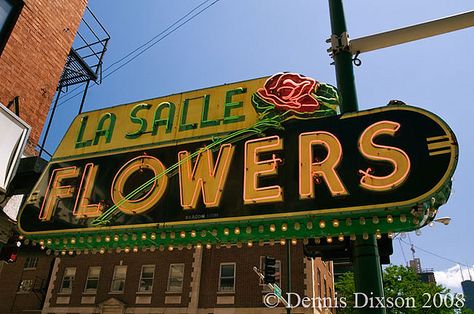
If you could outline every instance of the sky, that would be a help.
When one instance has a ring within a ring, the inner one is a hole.
[[[327,0],[242,0],[238,1],[218,0],[213,5],[129,63],[89,89],[84,107],[85,111],[212,86],[271,75],[283,71],[296,72],[336,86],[334,67],[326,50],[329,46],[325,41],[331,34]],[[394,241],[394,253],[391,258],[392,264],[405,264],[412,256],[409,243],[415,244],[415,256],[421,258],[422,268],[434,268],[438,282],[444,284],[455,291],[460,291],[461,274],[456,263],[462,264],[464,278],[469,277],[467,264],[474,277],[474,242],[472,201],[474,168],[470,163],[474,160],[474,135],[472,122],[474,115],[474,58],[472,52],[474,48],[474,27],[360,55],[362,65],[354,69],[360,110],[384,106],[392,99],[402,100],[408,104],[426,109],[438,115],[451,126],[459,142],[459,161],[454,177],[453,193],[448,203],[440,209],[438,217],[447,216],[452,218],[450,225],[436,224],[422,229],[420,235],[410,233]],[[114,63],[164,30],[204,1],[141,0],[132,2],[121,0],[89,0],[89,6],[110,34],[111,38],[104,60],[104,69],[113,65],[104,75],[121,65]],[[474,6],[471,0],[446,1],[442,0],[403,0],[393,1],[360,0],[344,2],[349,36],[355,38],[471,10]],[[53,152],[79,109],[80,97],[68,99],[81,89],[71,91],[60,99],[46,147]],[[215,1],[207,1],[201,9]]]

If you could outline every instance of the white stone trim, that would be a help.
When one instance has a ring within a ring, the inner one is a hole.
[[[55,285],[54,285],[57,279],[58,269],[59,271],[59,265],[61,261],[61,258],[57,257],[54,260],[54,262],[48,286],[44,304],[42,311],[42,313],[46,313],[49,311],[51,298],[52,296],[52,292],[54,288]]]

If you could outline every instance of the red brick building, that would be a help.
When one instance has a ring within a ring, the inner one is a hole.
[[[286,246],[268,245],[239,248],[235,246],[216,248],[175,249],[171,251],[148,250],[135,253],[128,253],[82,254],[75,256],[60,256],[55,258],[45,299],[43,313],[250,313],[287,313],[283,307],[272,310],[264,306],[263,299],[269,291],[254,272],[253,267],[262,267],[263,256],[268,255],[277,258],[277,283],[282,287],[283,293],[287,292],[287,260]],[[334,296],[332,269],[332,265],[316,259],[312,270],[312,262],[303,256],[302,243],[291,247],[291,291],[301,296],[326,298]],[[293,313],[314,313],[313,309],[301,306],[294,309]],[[323,309],[316,309],[316,313],[324,313]]]
[[[15,97],[19,96],[20,117],[32,127],[26,151],[26,155],[34,155],[36,147],[68,55],[72,45],[83,14],[88,0],[49,1],[22,0],[0,0],[1,6],[5,8],[6,18],[1,20],[0,45],[0,102],[7,106]]]
[[[32,128],[23,156],[37,156],[36,148],[51,104],[83,14],[88,0],[52,1],[22,0],[0,0],[0,103],[9,108],[13,115],[17,115]],[[0,313],[37,313],[42,308],[44,299],[43,295],[49,279],[53,258],[45,256],[43,252],[37,252],[26,247],[15,263],[7,265],[0,261],[0,276],[2,284],[0,288]],[[2,211],[9,201],[15,201],[13,206],[17,209],[22,199],[10,199],[11,194],[0,191],[0,249],[11,235],[13,223]],[[7,153],[2,145],[2,139],[0,139],[0,146],[4,149],[2,153]],[[29,182],[21,182],[28,186]]]

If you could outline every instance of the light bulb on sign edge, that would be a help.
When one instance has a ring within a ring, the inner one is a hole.
[[[229,229],[228,228],[224,228],[224,231],[223,232],[225,236],[228,236],[229,234]]]
[[[332,237],[327,237],[326,240],[327,243],[331,244],[333,241]]]
[[[338,239],[341,243],[342,242],[344,241],[344,234],[340,233],[342,234],[339,234]]]
[[[281,246],[286,245],[286,240],[285,239],[281,239],[280,241],[280,245],[283,245]]]
[[[334,221],[333,219],[332,225],[333,223],[333,227],[338,228],[340,224],[339,221],[340,220],[335,219]]]
[[[376,216],[375,215],[372,219],[373,224],[378,224],[379,222],[379,218]]]
[[[276,228],[274,224],[271,224],[269,228],[270,230],[270,232],[275,232]]]
[[[288,227],[286,223],[283,223],[281,227],[282,232],[283,231],[287,231]]]
[[[387,223],[391,224],[392,222],[393,224],[393,219],[392,215],[387,215]]]
[[[192,238],[196,237],[196,232],[197,231],[193,230],[191,232],[191,237],[194,237]]]
[[[319,225],[320,228],[322,229],[326,227],[326,224],[324,220],[320,220]]]
[[[292,245],[296,245],[297,243],[297,239],[296,238],[292,238],[291,243]]]
[[[363,238],[364,240],[368,240],[369,236],[367,232],[364,232],[363,234]]]
[[[402,214],[400,217],[400,222],[405,223],[407,220],[406,215]]]
[[[239,227],[235,227],[234,230],[234,234],[239,235],[240,233],[240,228]]]

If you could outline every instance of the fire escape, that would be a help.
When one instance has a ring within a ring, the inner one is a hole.
[[[106,30],[96,17],[91,10],[87,7],[76,35],[76,38],[68,56],[63,72],[58,83],[56,96],[41,145],[39,147],[39,158],[43,153],[51,157],[51,154],[45,150],[45,145],[58,103],[63,93],[67,92],[70,87],[76,85],[85,83],[85,87],[82,92],[82,98],[78,112],[82,112],[85,100],[91,81],[99,85],[102,81],[102,69],[103,59],[110,36]]]

